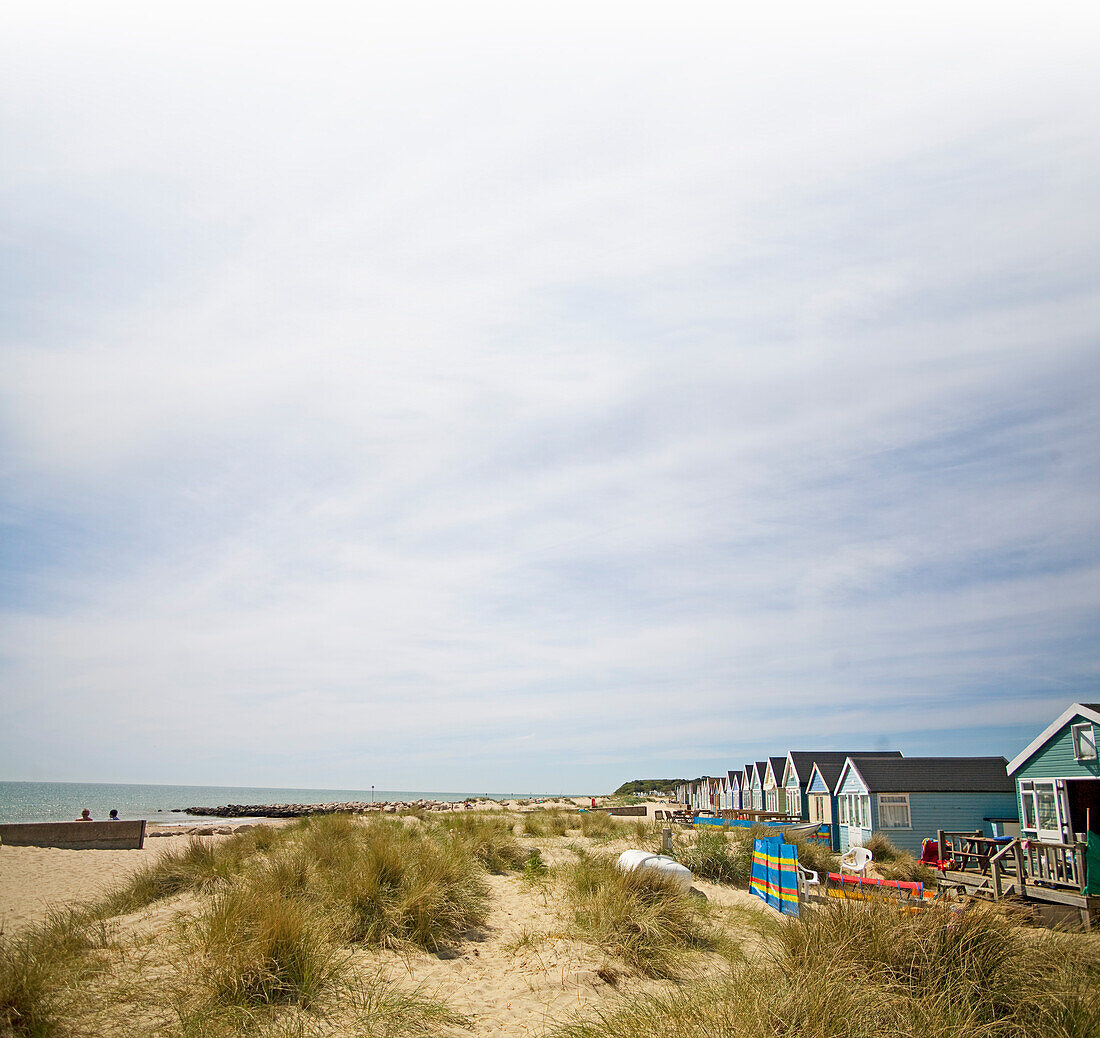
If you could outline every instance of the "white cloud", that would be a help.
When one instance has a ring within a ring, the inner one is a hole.
[[[996,20],[931,8],[904,17],[836,9],[748,16],[602,5],[538,20],[503,8],[298,12],[60,8],[7,14],[19,37],[4,33],[1,192],[14,204],[0,240],[18,283],[4,298],[2,513],[18,547],[8,566],[0,649],[9,776],[357,785],[411,787],[587,785],[626,778],[652,759],[689,769],[698,755],[756,757],[815,739],[974,740],[926,732],[975,724],[989,742],[1039,722],[1094,681],[1096,470],[1097,85],[1083,12],[998,8]]]

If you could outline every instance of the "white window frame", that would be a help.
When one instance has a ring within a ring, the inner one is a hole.
[[[1094,761],[1098,758],[1096,732],[1092,722],[1085,722],[1071,725],[1071,736],[1075,761]]]
[[[1038,829],[1038,812],[1035,797],[1034,782],[1030,780],[1021,780],[1020,787],[1022,812],[1021,827],[1022,831],[1036,833]]]
[[[839,823],[863,829],[872,829],[871,804],[869,795],[854,793],[848,793],[838,796],[838,805]]]
[[[788,787],[786,796],[787,814],[801,816],[801,791],[796,787]]]
[[[898,794],[878,794],[878,817],[880,830],[912,830],[912,821],[909,794]],[[889,820],[892,814],[900,807],[904,808],[905,824],[894,824]]]

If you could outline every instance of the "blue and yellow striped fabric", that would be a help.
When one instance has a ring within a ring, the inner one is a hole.
[[[755,839],[750,879],[750,892],[764,900],[773,908],[785,914],[798,915],[797,849],[792,845],[784,843],[778,838]]]

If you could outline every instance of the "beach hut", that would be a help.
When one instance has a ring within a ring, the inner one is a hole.
[[[880,832],[899,848],[920,856],[923,838],[936,836],[937,830],[978,831],[992,837],[991,818],[1003,818],[1015,811],[1015,786],[1007,771],[1008,762],[1004,757],[931,758],[847,757],[835,788],[840,851],[865,844],[874,832]]]
[[[1014,781],[1022,835],[1042,842],[1061,843],[1085,842],[1085,832],[1100,833],[1100,761],[1097,756],[1100,745],[1100,704],[1074,703],[1033,740],[1007,767]]]
[[[718,776],[708,776],[707,781],[710,804],[710,811],[716,814],[721,808],[726,779],[725,773]]]
[[[786,808],[788,813],[807,821],[833,822],[832,795],[844,763],[848,757],[882,756],[898,758],[902,756],[901,751],[790,751],[786,758],[782,782],[786,792]],[[811,790],[814,769],[819,763],[822,769],[815,788]]]
[[[752,764],[750,773],[751,807],[753,811],[764,811],[764,799],[763,784],[767,761],[757,761]]]
[[[692,798],[691,805],[694,811],[704,814],[710,814],[714,809],[714,779],[709,776],[702,776],[693,781]]]
[[[728,777],[729,799],[729,809],[734,810],[740,810],[742,807],[742,792],[741,787],[743,776],[742,771],[731,770],[727,772]]]
[[[783,786],[783,773],[785,765],[785,757],[769,757],[766,763],[763,782],[765,810],[771,813],[782,813],[786,811],[785,790]]]
[[[719,777],[719,787],[718,808],[721,812],[732,808],[732,787],[730,779],[730,772],[724,771]]]

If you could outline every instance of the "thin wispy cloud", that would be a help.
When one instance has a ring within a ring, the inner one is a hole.
[[[1093,12],[996,9],[996,19],[932,8],[906,16],[832,8],[735,18],[715,6],[683,16],[637,6],[561,7],[542,20],[511,8],[321,9],[310,14],[197,6],[186,16],[135,6],[10,12],[0,48],[0,271],[0,540],[0,777],[441,789],[598,788],[649,772],[695,774],[800,746],[891,745],[913,752],[1013,753],[1070,700],[1096,696],[1100,610],[1098,358],[1100,110]]]

